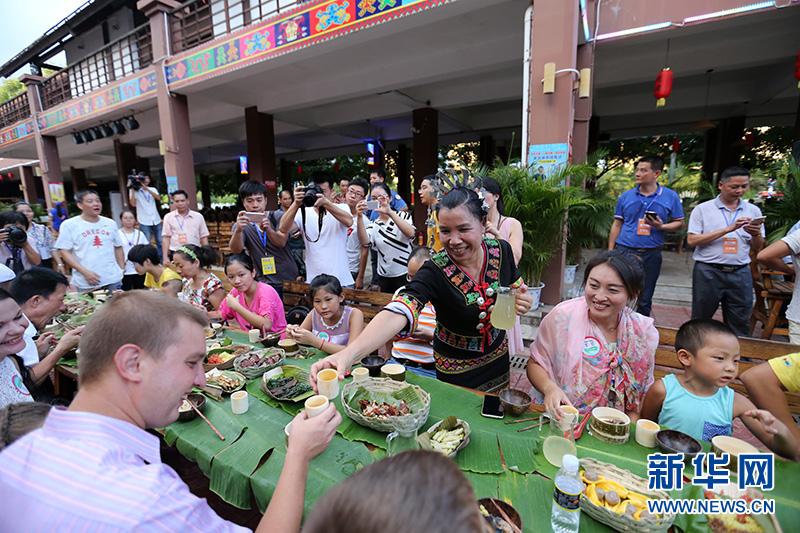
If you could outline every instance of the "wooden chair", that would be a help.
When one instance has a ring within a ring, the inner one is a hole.
[[[750,263],[753,276],[753,282],[756,298],[751,317],[751,335],[759,321],[763,326],[761,339],[769,339],[774,335],[788,336],[788,322],[785,316],[785,309],[792,297],[794,286],[793,282],[783,280],[783,273],[762,268],[755,261]]]
[[[758,364],[764,364],[770,359],[799,351],[800,347],[788,343],[775,341],[739,337],[741,359],[739,366],[739,374]],[[677,329],[658,326],[659,336],[659,346],[656,352],[654,377],[658,379],[670,373],[678,374],[684,371],[677,358],[674,347]],[[793,414],[800,414],[800,393],[786,393],[789,408]],[[733,389],[747,397],[747,390],[738,378],[730,385]]]

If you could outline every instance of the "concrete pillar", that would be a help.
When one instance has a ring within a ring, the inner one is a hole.
[[[705,150],[703,164],[704,178],[709,181],[713,181],[714,175],[718,175],[727,167],[740,164],[743,148],[742,136],[744,132],[745,116],[732,117],[721,120],[717,126],[707,131],[705,137]]]
[[[167,177],[176,176],[179,188],[186,191],[192,209],[197,207],[196,197],[197,191],[195,178],[188,108],[188,102],[185,95],[169,92],[163,68],[163,64],[171,52],[170,34],[166,14],[181,4],[174,0],[139,0],[136,7],[149,18],[152,38],[153,59],[156,75],[158,114],[161,136],[164,146],[164,168]]]
[[[274,124],[272,115],[259,112],[256,106],[245,108],[245,114],[249,179],[256,181],[264,182],[273,193],[276,186],[276,169]],[[267,209],[271,210],[277,208],[277,198],[275,194],[267,194]]]
[[[568,73],[555,76],[555,93],[543,94],[541,81],[544,77],[545,63],[555,62],[556,70],[576,69],[577,59],[579,16],[578,2],[564,2],[560,0],[533,0],[533,13],[531,28],[531,50],[529,94],[524,96],[530,100],[528,120],[528,146],[522,148],[528,150],[532,144],[568,143],[572,147],[576,97],[573,91],[575,76]],[[549,304],[559,303],[562,290],[565,259],[564,245],[556,252],[542,279],[546,286],[542,294],[543,302]]]
[[[494,138],[490,135],[484,135],[480,137],[479,152],[479,162],[486,167],[492,167],[495,161],[496,147]]]
[[[210,184],[210,177],[206,174],[200,174],[201,198],[204,208],[210,209],[212,201],[211,199]]]
[[[19,168],[24,200],[30,204],[38,203],[39,200],[36,188],[36,178],[33,172],[33,168],[30,166],[21,166]]]
[[[397,151],[397,191],[410,207],[415,191],[411,191],[410,172],[410,152],[406,144],[399,144]]]
[[[129,202],[127,190],[127,179],[130,174],[136,167],[138,159],[136,155],[135,145],[121,142],[119,139],[113,139],[116,162],[117,180],[119,192],[121,193],[123,206],[129,208]]]
[[[413,186],[414,191],[418,190],[424,177],[437,172],[438,168],[438,110],[429,107],[412,110],[412,116],[414,181]],[[415,227],[425,235],[424,229],[427,216],[426,207],[420,202],[415,202],[413,216]]]
[[[74,189],[73,194],[79,191],[83,190],[88,189],[88,181],[87,181],[85,169],[70,167],[70,171],[72,184]]]
[[[29,105],[34,124],[34,138],[42,174],[43,192],[47,208],[54,207],[50,195],[49,182],[62,182],[61,167],[56,138],[51,136],[42,135],[38,127],[38,116],[42,110],[41,85],[44,78],[40,76],[26,75],[19,80],[26,85]]]
[[[575,115],[573,121],[573,144],[572,149],[573,159],[575,163],[585,163],[590,152],[589,145],[590,145],[593,96],[591,91],[589,98],[575,98]],[[591,69],[592,74],[591,79],[593,79],[594,69],[594,56],[592,44],[585,44],[578,47],[577,56],[577,70],[587,68]]]
[[[280,173],[279,171],[280,179],[280,190],[285,189],[292,190],[291,170],[292,164],[291,162],[281,157],[280,162]]]

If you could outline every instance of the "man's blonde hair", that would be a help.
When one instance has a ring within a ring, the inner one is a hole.
[[[137,290],[116,295],[90,319],[81,337],[79,346],[78,367],[81,384],[87,384],[97,380],[112,363],[114,355],[122,345],[133,344],[155,357],[159,357],[171,346],[182,340],[176,336],[179,330],[179,322],[183,319],[205,327],[208,322],[205,313],[199,309],[160,292]]]

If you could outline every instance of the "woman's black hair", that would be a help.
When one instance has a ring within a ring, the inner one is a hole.
[[[334,276],[326,274],[320,274],[313,278],[310,285],[309,293],[312,299],[313,299],[318,290],[323,289],[332,294],[338,296],[342,296],[342,287],[339,280]]]
[[[130,249],[128,253],[127,259],[132,262],[140,265],[144,265],[144,262],[149,259],[153,265],[159,264],[161,260],[156,247],[149,244],[137,244]]]
[[[192,262],[197,260],[202,268],[207,268],[215,264],[218,256],[216,251],[211,246],[202,246],[202,247],[192,244],[186,244],[177,249],[174,253],[179,253]],[[186,250],[190,251],[196,257],[192,257],[184,251]]]
[[[454,209],[463,206],[468,210],[473,217],[483,224],[485,221],[487,214],[483,206],[483,201],[475,190],[465,187],[459,186],[453,188],[446,194],[441,199],[437,205],[437,210],[446,209]]]
[[[390,202],[392,198],[392,193],[390,188],[383,182],[376,182],[376,183],[370,185],[370,193],[377,188],[382,189],[386,194],[389,198]]]
[[[497,196],[496,206],[499,214],[502,215],[504,214],[504,205],[502,195],[502,189],[500,185],[494,178],[488,177],[482,177],[481,180],[483,188],[488,192],[493,194]]]
[[[599,265],[606,264],[615,271],[622,281],[630,300],[635,300],[640,295],[643,288],[644,278],[644,272],[641,260],[637,257],[629,253],[623,252],[619,250],[609,250],[600,252],[592,258],[586,266],[584,273],[583,286],[585,287],[589,276],[592,270]]]
[[[127,213],[129,213],[136,218],[136,216],[134,212],[131,209],[127,208],[123,208],[121,211],[119,217],[121,221],[123,216],[123,215]]]
[[[233,263],[238,263],[240,264],[249,271],[255,272],[255,268],[252,260],[249,255],[242,253],[235,253],[237,254],[232,254],[226,257],[224,264],[224,269],[226,273],[229,266]]]

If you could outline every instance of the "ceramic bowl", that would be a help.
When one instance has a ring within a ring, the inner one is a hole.
[[[381,357],[377,356],[368,356],[361,360],[361,365],[368,369],[370,377],[380,377],[381,367],[385,364],[385,360]]]
[[[684,433],[674,430],[665,429],[660,431],[656,434],[656,440],[660,449],[666,453],[683,453],[685,462],[687,462],[696,456],[702,449],[701,444],[694,438]]]
[[[187,401],[194,403],[198,410],[203,411],[205,406],[206,398],[204,395],[197,393],[191,393],[187,395]],[[197,413],[192,409],[186,411],[179,411],[178,421],[188,421],[192,420],[197,417]]]
[[[516,389],[509,388],[502,390],[499,394],[500,400],[504,413],[513,416],[518,416],[527,411],[530,407],[532,400],[530,396],[526,393]]]

